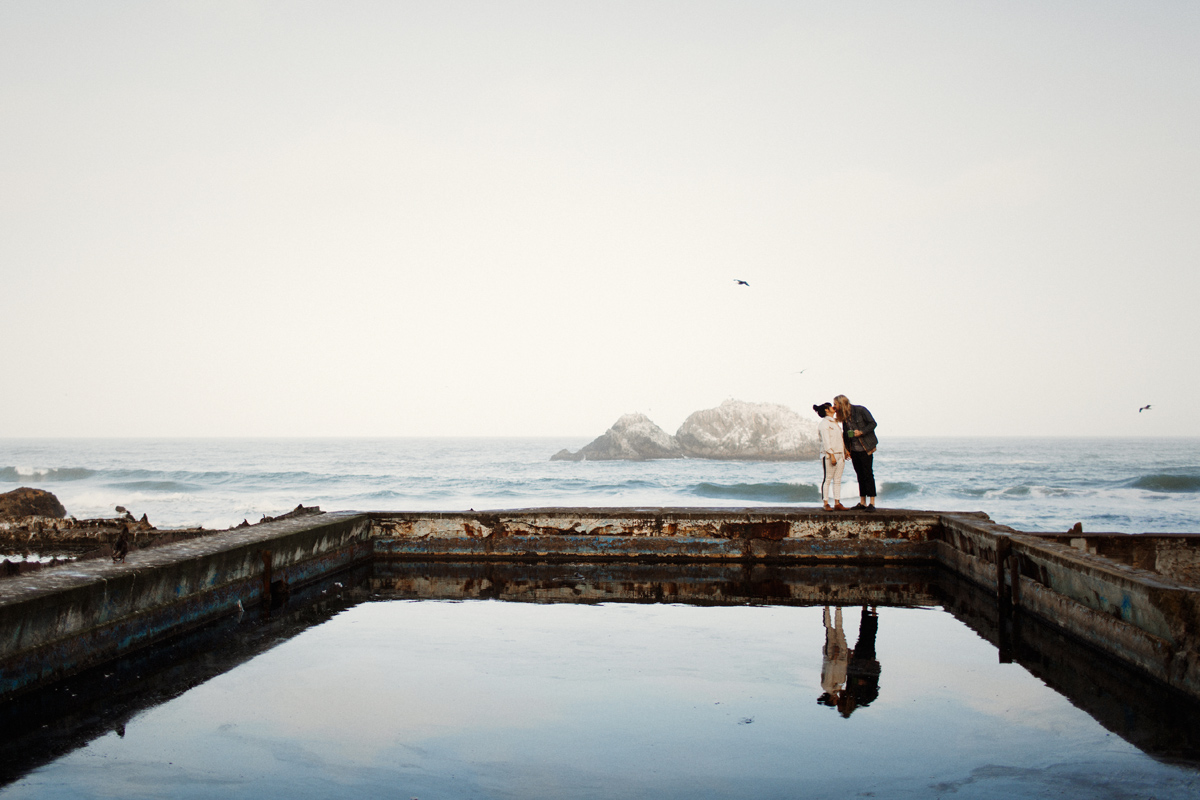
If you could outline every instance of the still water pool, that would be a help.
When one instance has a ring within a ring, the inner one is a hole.
[[[168,691],[104,731],[27,771],[0,790],[0,798],[455,798],[1190,797],[1200,794],[1197,763],[1147,754],[1018,662],[1001,663],[994,645],[942,607],[775,605],[587,604],[389,599],[376,593],[332,607],[324,619],[278,632],[240,663]],[[203,661],[222,649],[217,638],[191,657]]]

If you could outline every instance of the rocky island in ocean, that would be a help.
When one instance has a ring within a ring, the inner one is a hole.
[[[809,420],[782,404],[752,403],[730,399],[715,408],[693,412],[672,437],[641,413],[624,414],[608,431],[575,453],[564,449],[553,455],[550,460],[586,461],[697,458],[728,460],[766,460],[787,461],[812,460],[818,458],[817,420]]]

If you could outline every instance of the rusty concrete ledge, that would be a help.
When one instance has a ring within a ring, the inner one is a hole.
[[[1090,645],[1109,654],[1194,697],[1200,698],[1200,587],[1185,584],[1159,572],[1143,569],[1059,540],[1063,537],[1024,533],[984,520],[943,515],[939,555],[941,562],[962,576],[994,590],[1002,603],[1038,617]],[[1157,549],[1155,537],[1130,536],[1143,540],[1130,548]]]
[[[936,535],[941,524],[938,513],[909,511],[827,513],[817,509],[767,508],[556,508],[503,511],[426,513],[372,512],[376,557],[412,560],[496,559],[689,560],[821,561],[886,563],[904,561],[934,562],[937,557]]]
[[[266,524],[131,553],[125,563],[89,561],[0,581],[0,697],[52,681],[233,611],[241,604],[255,603],[270,595],[273,582],[277,592],[314,580],[331,571],[370,558],[370,520],[358,514],[332,514]]]
[[[1200,536],[1193,534],[1163,533],[1149,533],[1134,535],[1123,533],[1065,533],[1023,534],[1040,540],[1069,546],[1077,550],[1161,575],[1187,585],[1200,587]]]

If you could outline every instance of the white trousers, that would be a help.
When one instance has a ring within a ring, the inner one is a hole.
[[[821,487],[821,494],[823,503],[829,503],[831,490],[833,502],[840,502],[841,478],[847,460],[845,456],[839,457],[836,464],[831,463],[830,457],[826,455],[822,457],[823,467],[823,479]]]

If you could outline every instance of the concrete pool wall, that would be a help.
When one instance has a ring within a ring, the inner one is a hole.
[[[828,514],[816,509],[772,508],[555,508],[489,512],[341,512],[264,524],[132,553],[124,564],[94,559],[0,581],[0,698],[29,690],[253,605],[268,608],[293,589],[343,569],[373,560],[407,564],[418,562],[615,562],[671,565],[684,570],[687,563],[728,563],[749,571],[758,567],[815,567],[850,564],[895,566],[939,565],[995,593],[1001,616],[1034,615],[1081,641],[1194,698],[1200,698],[1200,535],[1027,534],[992,522],[986,515],[897,510]],[[703,588],[699,596],[641,597],[632,572],[625,599],[703,602]],[[831,602],[819,589],[797,598],[796,580],[779,583],[793,602]],[[555,591],[575,591],[548,581],[524,599],[553,601]],[[880,605],[888,602],[886,581],[871,598]],[[422,581],[415,571],[397,571],[403,580]]]

